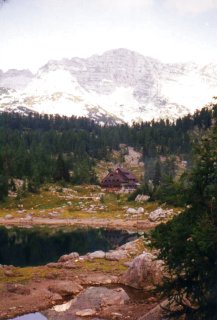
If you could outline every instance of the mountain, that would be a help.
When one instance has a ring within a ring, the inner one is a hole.
[[[0,70],[0,110],[15,111],[27,113],[34,111],[42,113],[66,115],[87,116],[102,124],[106,122],[110,124],[126,122],[141,121],[164,118],[174,119],[192,112],[210,102],[217,92],[217,65],[211,64],[205,65],[199,65],[192,63],[166,64],[154,59],[126,49],[118,49],[108,51],[101,55],[95,55],[85,59],[77,58],[48,61],[34,76],[29,70],[10,70],[4,73]]]
[[[11,88],[11,89],[20,90],[24,89],[27,86],[34,76],[29,70],[21,70],[11,69],[6,72],[5,73],[0,70],[0,87]]]

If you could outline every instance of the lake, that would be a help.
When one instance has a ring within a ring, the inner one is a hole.
[[[61,255],[73,252],[77,252],[81,255],[98,250],[108,251],[137,238],[137,234],[134,234],[119,230],[95,229],[75,229],[68,227],[35,227],[31,228],[17,227],[0,227],[0,264],[7,265],[11,265],[23,267],[28,266],[34,266],[43,265],[48,263],[57,261]]]

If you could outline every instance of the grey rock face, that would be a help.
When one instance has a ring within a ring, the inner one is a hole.
[[[0,110],[14,111],[25,113],[33,111],[49,113],[58,113],[67,115],[86,116],[100,123],[106,123],[110,124],[135,121],[165,118],[175,119],[203,106],[211,101],[212,97],[216,94],[217,78],[217,65],[211,64],[202,66],[192,63],[166,64],[154,59],[126,49],[118,49],[108,51],[101,55],[95,55],[85,59],[75,58],[58,60],[60,61],[51,60],[38,71],[36,75],[32,75],[29,70],[10,70],[4,73],[0,70],[0,106]],[[5,88],[18,90],[5,92]]]
[[[13,89],[20,90],[25,88],[30,82],[34,76],[29,70],[21,70],[11,69],[6,72],[5,73],[0,70],[0,87]]]

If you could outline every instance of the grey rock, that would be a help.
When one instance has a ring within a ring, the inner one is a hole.
[[[163,63],[157,60],[126,49],[116,49],[108,51],[101,55],[95,55],[85,59],[80,58],[64,59],[58,61],[52,60],[45,65],[34,76],[28,70],[10,70],[6,72],[0,72],[0,104],[4,106],[4,111],[16,111],[27,113],[35,109],[38,103],[52,106],[47,112],[54,113],[52,107],[53,100],[66,100],[67,104],[71,102],[73,107],[76,102],[79,109],[84,110],[84,115],[99,122],[112,124],[124,122],[130,117],[131,121],[149,120],[163,118],[168,118],[172,120],[189,113],[194,105],[199,108],[204,106],[204,98],[209,102],[211,97],[215,95],[217,83],[217,65],[212,64],[202,65],[191,63],[181,63],[173,64]],[[59,71],[66,79],[63,84],[58,81],[52,92],[46,91],[44,84],[51,78],[54,83]],[[185,91],[186,85],[190,84],[192,94],[186,95],[184,103],[181,95],[174,95],[175,90]],[[198,84],[194,80],[196,77],[200,83],[204,94],[202,100]],[[111,111],[111,107],[115,107],[115,116]],[[60,102],[59,113],[62,113]],[[71,115],[75,108],[71,107]]]
[[[137,209],[137,213],[139,214],[143,214],[144,212],[144,208],[140,207]]]
[[[106,255],[105,252],[100,250],[101,251],[97,251],[87,254],[87,257],[92,260],[93,259],[104,259]]]
[[[147,202],[150,198],[150,196],[146,195],[141,195],[139,193],[135,199],[136,202]]]
[[[149,220],[152,222],[158,221],[164,219],[173,213],[173,209],[165,209],[165,210],[161,208],[159,208],[153,211],[149,214]]]
[[[154,285],[159,284],[162,278],[163,270],[163,262],[159,260],[156,260],[156,257],[150,253],[146,252],[136,257],[132,262],[128,270],[122,276],[120,280],[120,283],[139,289],[146,288],[148,288]]]
[[[80,310],[82,305],[82,309],[96,309],[108,306],[109,305],[122,305],[128,302],[129,301],[129,297],[123,288],[109,289],[105,287],[89,287],[84,291],[77,296],[74,305],[76,305],[79,309]],[[73,303],[72,305],[71,309],[73,307]]]
[[[96,320],[98,319],[96,311],[105,309],[106,310],[110,305],[115,306],[124,305],[129,301],[129,297],[125,291],[121,288],[111,289],[105,287],[101,287],[97,286],[98,287],[90,287],[83,291],[67,304],[67,309],[63,304],[63,308],[60,306],[54,307],[54,308],[44,312],[48,319],[58,320],[71,319],[77,319],[77,317],[89,317]]]
[[[118,260],[124,259],[128,257],[128,252],[124,250],[115,250],[113,251],[109,251],[108,254],[107,252],[105,256],[106,260],[116,261],[120,261]]]
[[[128,208],[126,211],[127,214],[136,214],[137,212],[137,210],[133,208]]]
[[[103,298],[102,296],[101,307],[104,307],[114,305],[123,305],[127,302],[129,301],[129,297],[125,291],[121,288],[116,288],[118,289],[113,289],[113,294],[111,295],[105,295]]]
[[[135,251],[134,252],[136,253],[139,241],[141,240],[137,239],[136,240],[128,242],[125,244],[119,247],[119,250],[125,250],[129,252]]]
[[[69,260],[76,259],[80,258],[79,257],[79,254],[76,252],[72,252],[72,253],[65,255],[61,256],[58,261],[59,262],[65,262]]]
[[[144,213],[144,208],[140,207],[138,208],[129,208],[126,210],[126,214],[130,214],[132,217],[136,217],[139,213],[140,214]]]

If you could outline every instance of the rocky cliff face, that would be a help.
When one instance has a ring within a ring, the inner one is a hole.
[[[22,112],[34,111],[48,113],[56,113],[64,115],[87,116],[101,123],[109,123],[141,121],[163,118],[174,119],[200,108],[211,101],[212,97],[217,94],[217,65],[200,66],[192,63],[180,64],[164,64],[159,61],[125,49],[118,49],[105,52],[103,55],[95,55],[86,59],[74,58],[57,61],[51,60],[38,71],[34,76],[28,71],[10,70],[6,73],[0,72],[0,110],[16,110]],[[5,92],[5,88],[17,90]]]
[[[24,89],[33,78],[35,76],[28,70],[21,70],[11,69],[6,72],[5,73],[0,70],[0,87],[9,88],[13,89],[20,90]]]

